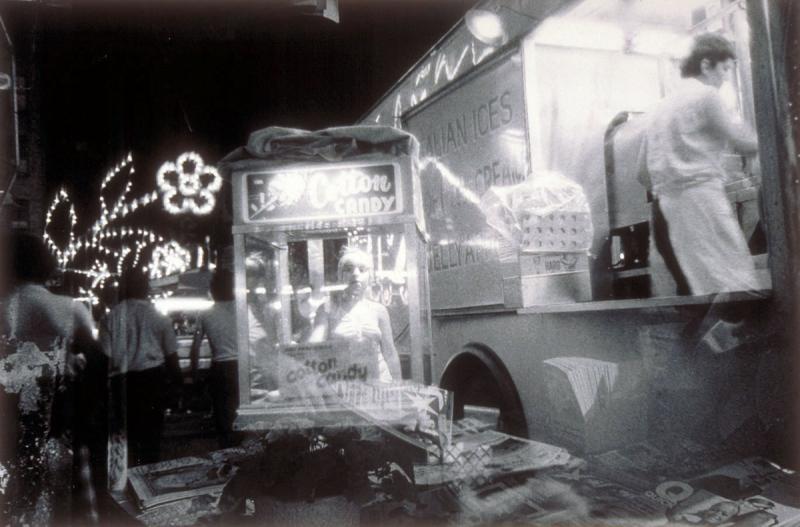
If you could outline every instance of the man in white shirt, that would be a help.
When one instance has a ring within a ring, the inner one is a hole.
[[[746,241],[725,191],[725,173],[722,167],[722,154],[729,145],[744,155],[754,155],[759,151],[754,133],[734,123],[724,108],[719,89],[730,74],[735,56],[734,48],[724,37],[714,34],[704,34],[695,38],[693,49],[682,65],[681,73],[685,80],[678,90],[664,99],[648,117],[645,158],[646,175],[667,225],[668,237],[681,271],[687,280],[691,293],[695,295],[758,289],[758,284],[753,261]]]
[[[220,447],[225,448],[234,445],[233,424],[239,403],[238,364],[238,356],[236,340],[236,326],[233,281],[233,274],[226,270],[218,270],[212,278],[210,286],[212,297],[215,303],[209,310],[200,314],[198,318],[190,355],[192,373],[196,380],[199,367],[199,352],[203,339],[207,337],[212,353],[212,359],[210,375],[210,384],[215,424],[219,437]]]
[[[160,455],[160,441],[167,399],[168,383],[180,387],[182,380],[177,354],[177,342],[170,320],[159,312],[147,298],[149,284],[147,276],[139,271],[130,271],[122,280],[120,295],[123,300],[110,311],[100,324],[100,340],[105,353],[110,357],[110,375],[113,383],[124,383],[129,465],[133,466],[158,462]]]

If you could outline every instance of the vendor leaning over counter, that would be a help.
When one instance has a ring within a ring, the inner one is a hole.
[[[728,143],[740,154],[755,155],[758,150],[755,134],[732,120],[723,105],[720,88],[734,66],[735,54],[732,44],[717,34],[705,34],[695,37],[691,52],[681,65],[682,85],[655,108],[649,119],[640,179],[651,187],[667,225],[669,240],[681,271],[687,280],[691,294],[698,294],[758,289],[754,264],[746,241],[725,191],[725,173],[722,166],[722,155]]]

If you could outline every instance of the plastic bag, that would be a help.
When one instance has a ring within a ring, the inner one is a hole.
[[[482,195],[480,206],[487,219],[487,223],[504,238],[523,251],[542,252],[580,252],[588,250],[592,243],[593,229],[588,201],[582,187],[558,173],[552,172],[538,172],[530,175],[527,181],[514,186],[492,187]]]

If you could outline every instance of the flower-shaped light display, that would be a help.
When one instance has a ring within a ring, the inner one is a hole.
[[[210,213],[215,205],[215,195],[222,185],[222,180],[216,168],[204,164],[202,159],[197,153],[189,152],[180,155],[175,162],[166,162],[159,169],[156,177],[158,186],[162,193],[164,207],[169,213],[176,214],[190,212],[197,215],[205,215]]]

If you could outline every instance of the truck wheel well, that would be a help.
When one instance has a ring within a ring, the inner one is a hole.
[[[510,374],[498,356],[490,348],[476,344],[468,344],[447,362],[439,383],[441,387],[454,392],[454,418],[458,419],[464,416],[464,405],[469,404],[494,407],[500,409],[500,429],[505,432],[522,437],[528,437],[527,425],[521,401]]]

